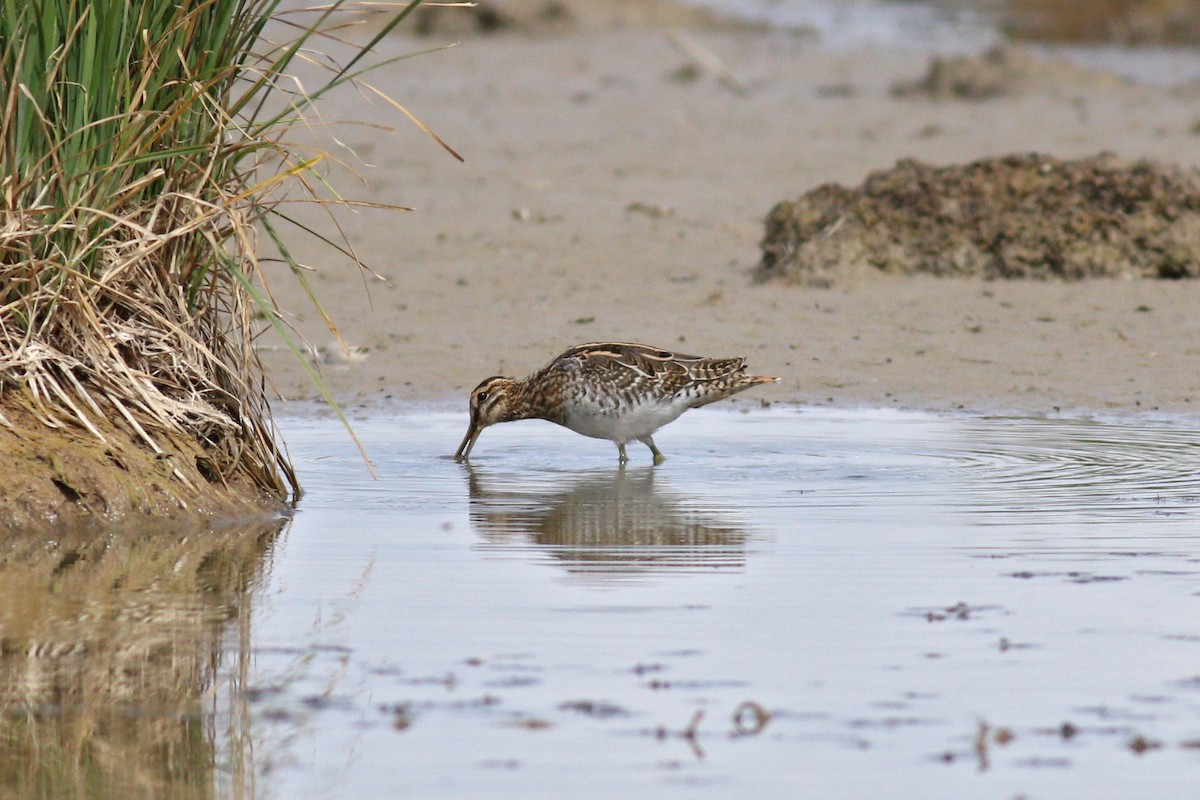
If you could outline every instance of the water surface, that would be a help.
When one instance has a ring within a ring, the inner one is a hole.
[[[762,23],[782,31],[807,32],[824,48],[835,52],[869,48],[890,51],[927,53],[942,56],[980,53],[1005,41],[1005,3],[987,0],[688,0],[694,5],[706,6],[726,14]],[[1132,47],[1102,43],[1078,44],[1047,44],[1024,41],[1022,46],[1051,60],[1060,59],[1150,85],[1185,87],[1200,76],[1200,57],[1194,47],[1153,45]]]
[[[1183,425],[941,417],[893,412],[776,411],[691,413],[658,437],[670,460],[654,469],[640,446],[622,471],[613,446],[534,421],[487,430],[469,468],[444,459],[462,435],[463,415],[416,415],[357,423],[380,475],[374,482],[335,426],[294,421],[287,426],[310,487],[258,610],[256,681],[279,691],[253,709],[260,720],[276,709],[302,717],[264,728],[262,754],[280,765],[271,782],[278,796],[664,797],[795,796],[1079,796],[1179,792],[1200,774],[1200,533],[1196,485],[1200,432]]]
[[[1024,797],[1184,796],[1200,773],[1200,497],[1197,485],[1200,430],[1185,421],[1005,419],[871,411],[759,410],[691,412],[655,437],[669,460],[655,468],[640,445],[622,471],[613,446],[537,421],[486,430],[468,467],[447,459],[466,427],[465,415],[418,411],[355,421],[379,477],[373,479],[337,422],[293,417],[282,423],[308,492],[290,523],[216,534],[113,534],[105,543],[8,543],[0,563],[0,585],[10,589],[0,650],[0,795],[108,797],[354,798],[766,797]]]

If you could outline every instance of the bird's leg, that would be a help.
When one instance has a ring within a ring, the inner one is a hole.
[[[623,465],[628,462],[628,457],[626,451],[625,442],[618,442],[617,444],[619,451],[619,463]]]
[[[638,439],[647,446],[648,446],[652,453],[653,457],[653,463],[656,465],[663,463],[666,459],[665,455],[660,451],[658,449],[652,439],[652,435],[647,435]]]

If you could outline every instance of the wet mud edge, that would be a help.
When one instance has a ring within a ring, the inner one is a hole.
[[[8,424],[0,424],[0,475],[4,475],[0,496],[0,529],[7,531],[53,531],[84,526],[100,529],[118,524],[176,522],[194,525],[212,521],[275,515],[286,509],[286,499],[266,491],[242,476],[226,479],[212,473],[202,442],[155,439],[162,453],[156,453],[130,429],[110,418],[95,421],[104,441],[91,432],[77,426],[50,427],[32,412],[28,396],[22,390],[8,389],[0,393],[0,413]]]

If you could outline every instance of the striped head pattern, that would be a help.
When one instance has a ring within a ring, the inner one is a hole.
[[[514,403],[518,381],[500,376],[494,376],[485,379],[472,390],[470,401],[470,420],[468,430],[454,456],[456,461],[462,462],[468,460],[470,452],[483,429],[495,423],[516,419]]]

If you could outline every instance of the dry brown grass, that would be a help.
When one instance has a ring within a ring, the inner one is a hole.
[[[235,207],[218,211],[194,197],[160,196],[152,207],[126,210],[126,216],[98,235],[96,265],[88,272],[66,266],[39,252],[38,243],[57,239],[56,228],[72,224],[5,204],[0,232],[0,250],[8,256],[0,264],[0,286],[7,287],[7,301],[0,309],[0,383],[5,389],[24,388],[41,423],[54,428],[80,424],[103,442],[106,428],[116,419],[131,427],[152,451],[162,453],[157,436],[180,437],[200,442],[211,452],[214,469],[240,471],[258,484],[281,495],[286,491],[278,471],[292,484],[296,481],[287,460],[276,444],[262,387],[254,382],[261,372],[254,350],[252,309],[239,285],[227,280],[211,280],[191,303],[187,297],[187,265],[173,263],[180,241],[208,227],[212,247],[218,247],[226,226],[250,227]],[[243,270],[253,256],[242,253]]]

